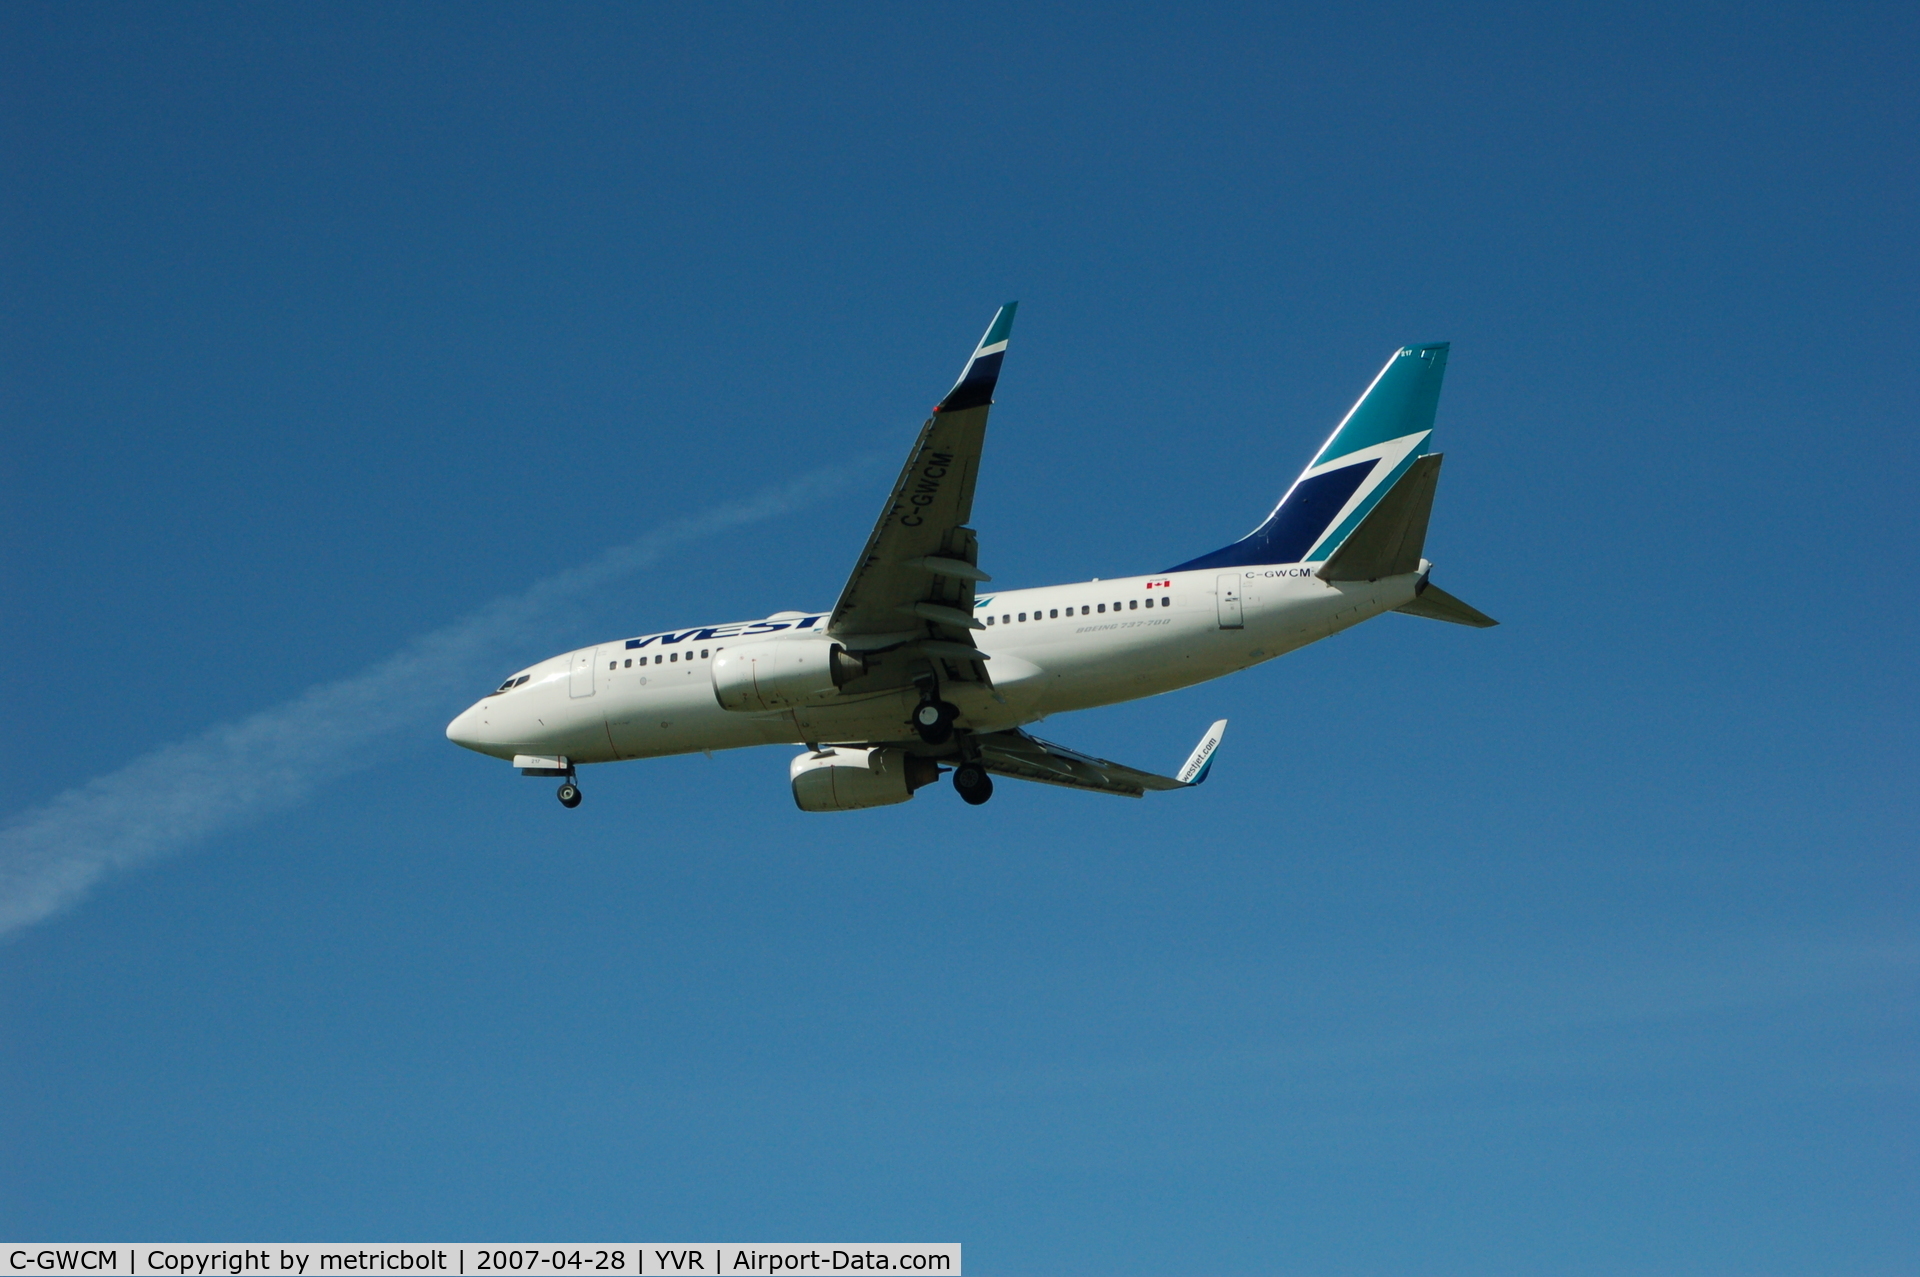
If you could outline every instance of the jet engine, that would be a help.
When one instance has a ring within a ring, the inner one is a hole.
[[[719,648],[711,662],[711,680],[718,704],[728,711],[767,711],[791,708],[826,697],[866,671],[866,663],[831,639],[807,637],[747,642]]]
[[[832,747],[796,756],[789,767],[795,801],[802,811],[817,812],[851,810],[907,802],[914,791],[939,777],[939,766],[934,760],[916,756],[896,748],[860,748]]]

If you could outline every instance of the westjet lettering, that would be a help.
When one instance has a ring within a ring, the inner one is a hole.
[[[1235,543],[1151,575],[979,595],[978,539],[969,522],[990,407],[1016,307],[1002,306],[953,387],[932,412],[840,597],[830,612],[777,612],[763,619],[661,631],[561,654],[515,674],[449,724],[448,739],[537,775],[561,777],[560,802],[579,805],[578,765],[767,744],[805,745],[788,767],[793,794],[803,811],[837,811],[900,803],[947,771],[967,804],[987,802],[995,775],[1133,797],[1202,784],[1215,760],[1227,721],[1216,721],[1173,776],[1143,771],[1042,741],[1024,729],[1048,716],[1158,694],[1234,673],[1391,611],[1484,628],[1495,621],[1429,583],[1431,565],[1422,554],[1442,457],[1428,450],[1449,347],[1444,342],[1397,350],[1264,522]]]
[[[810,629],[826,617],[827,613],[800,617],[796,620],[770,620],[755,622],[740,622],[714,627],[697,628],[681,632],[669,631],[626,640],[624,646],[628,649],[640,648],[656,642],[666,645],[676,644],[684,641],[706,641],[719,638],[756,636],[790,629],[797,630]]]

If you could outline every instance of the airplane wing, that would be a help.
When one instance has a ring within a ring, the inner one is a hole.
[[[1211,726],[1175,776],[1164,776],[1121,765],[1046,742],[1017,729],[977,736],[981,764],[990,772],[1010,777],[1073,788],[1140,797],[1148,790],[1165,791],[1195,786],[1205,781],[1228,722],[1220,719]]]
[[[977,542],[969,521],[989,410],[1017,303],[1001,307],[954,385],[926,421],[880,517],[828,621],[826,632],[858,650],[861,638],[884,647],[917,640],[918,654],[939,663],[950,681],[988,682],[983,659],[978,656],[971,631],[985,627],[974,619],[974,584],[991,579],[977,568]]]

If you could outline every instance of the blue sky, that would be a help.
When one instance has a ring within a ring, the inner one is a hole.
[[[0,939],[0,1233],[88,1239],[675,1238],[961,1240],[975,1272],[1897,1272],[1917,1261],[1915,626],[1916,22],[1908,6],[772,7],[18,6],[0,12],[4,257],[0,631],[11,679],[0,909],[61,856],[100,872]],[[508,670],[583,642],[832,602],[915,429],[1001,301],[1021,300],[975,509],[984,565],[1004,588],[1159,569],[1251,528],[1395,346],[1453,341],[1435,445],[1450,454],[1428,547],[1442,585],[1505,622],[1487,633],[1395,616],[1216,685],[1048,723],[1049,737],[1147,767],[1171,767],[1213,716],[1234,724],[1207,788],[1134,803],[1008,783],[979,811],[945,791],[845,818],[795,812],[779,749],[594,769],[582,808],[442,739],[443,723]]]

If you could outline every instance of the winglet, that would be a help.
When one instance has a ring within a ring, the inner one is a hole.
[[[936,413],[960,411],[990,404],[1001,366],[1018,302],[1008,302],[1001,307],[973,353],[955,385],[934,409]]]
[[[1197,786],[1206,779],[1223,736],[1227,721],[1223,719],[1213,723],[1174,777],[1183,785]]]

